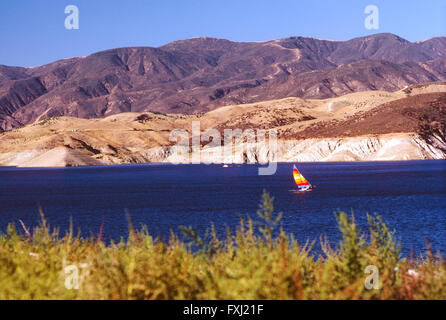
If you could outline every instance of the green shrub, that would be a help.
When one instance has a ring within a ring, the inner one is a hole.
[[[183,241],[173,232],[167,242],[159,241],[151,236],[146,228],[134,229],[129,221],[129,239],[107,245],[101,241],[101,235],[86,239],[73,234],[72,228],[62,237],[57,230],[49,228],[43,216],[41,224],[32,231],[22,225],[23,233],[10,224],[6,233],[0,235],[0,299],[446,299],[446,264],[440,257],[428,252],[426,257],[415,260],[401,258],[399,246],[393,234],[380,217],[369,217],[369,235],[362,234],[354,220],[341,211],[336,215],[342,239],[337,249],[333,249],[325,238],[320,239],[322,253],[316,256],[309,254],[315,242],[302,244],[279,228],[281,215],[274,212],[273,199],[265,192],[256,219],[242,219],[235,233],[228,231],[225,237],[219,239],[213,226],[202,238],[190,227],[181,229],[189,240]],[[379,289],[368,290],[364,285],[367,275],[364,269],[369,265],[375,265],[379,271]],[[67,279],[66,266],[77,266],[79,273],[79,290],[69,290],[64,286]]]

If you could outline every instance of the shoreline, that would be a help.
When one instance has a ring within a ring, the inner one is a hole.
[[[220,163],[181,163],[176,164],[168,162],[150,162],[146,163],[129,163],[115,164],[95,165],[91,166],[87,165],[71,166],[64,166],[32,167],[10,166],[4,166],[0,165],[0,171],[7,171],[8,169],[17,170],[36,170],[43,169],[41,170],[51,169],[55,170],[60,169],[75,169],[98,168],[110,168],[146,166],[197,166],[201,165],[214,166],[220,166],[227,165],[229,166],[224,168],[230,168],[234,166],[256,166],[260,167],[265,166],[268,164],[256,163],[234,163],[230,164]],[[419,159],[397,160],[376,160],[370,161],[366,160],[362,161],[319,161],[309,162],[303,161],[299,162],[295,161],[280,161],[275,163],[280,164],[321,164],[356,164],[377,163],[381,164],[386,163],[409,162],[423,162],[446,161],[446,157],[445,159]]]

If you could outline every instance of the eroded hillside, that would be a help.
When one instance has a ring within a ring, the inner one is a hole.
[[[276,129],[278,136],[277,161],[330,161],[440,159],[446,157],[445,131],[446,115],[446,83],[435,83],[407,87],[395,92],[373,91],[349,94],[341,97],[320,100],[316,99],[288,98],[249,104],[222,107],[207,113],[195,115],[165,114],[157,112],[123,113],[100,119],[84,119],[69,117],[49,118],[21,128],[0,133],[0,164],[12,166],[67,166],[175,161],[188,163],[190,154],[180,157],[172,153],[173,142],[168,139],[173,129],[184,129],[191,135],[192,121],[199,121],[201,132],[212,127],[223,134],[225,129]],[[222,155],[207,153],[202,155],[202,160],[220,162],[267,161],[271,151],[268,146],[253,143],[236,145],[235,149],[239,156],[229,159]],[[202,141],[201,145],[205,148],[208,141]]]
[[[446,80],[446,36],[413,43],[392,34],[377,34],[344,41],[332,41],[301,37],[293,37],[262,42],[235,42],[223,39],[197,38],[172,42],[159,48],[145,47],[118,48],[95,53],[86,57],[65,59],[42,66],[30,68],[0,66],[0,129],[11,129],[52,117],[67,116],[90,119],[107,117],[111,115],[126,112],[148,112],[152,110],[168,113],[196,114],[209,111],[221,106],[252,103],[289,97],[314,98],[332,98],[355,92],[374,90],[394,91],[406,85]]]

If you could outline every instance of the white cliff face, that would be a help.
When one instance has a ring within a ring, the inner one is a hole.
[[[25,151],[16,153],[12,152],[0,154],[0,165],[7,166],[58,166],[71,165],[69,166],[105,164],[140,163],[150,162],[179,164],[177,163],[266,163],[271,161],[282,162],[316,162],[339,161],[374,161],[446,159],[446,143],[440,136],[432,136],[425,140],[420,135],[412,133],[393,134],[340,138],[309,139],[301,140],[279,140],[276,145],[268,142],[237,144],[231,148],[219,147],[203,147],[201,153],[191,153],[188,147],[179,148],[163,146],[147,149],[133,147],[124,154],[100,154],[93,157],[73,151],[60,152],[56,154],[59,160],[55,162],[55,153],[50,150],[37,150]]]
[[[380,161],[405,160],[446,159],[446,142],[436,136],[431,137],[429,141],[425,141],[417,134],[401,134],[393,134],[373,136],[295,140],[282,140],[277,142],[277,151],[275,161],[280,162],[313,162],[336,161]],[[273,146],[267,143],[252,144],[239,144],[234,146],[232,155],[223,148],[218,147],[210,148],[204,148],[200,157],[201,162],[214,163],[239,163],[248,162],[253,163],[257,162],[264,163],[270,160],[274,150]],[[193,157],[198,158],[196,154],[192,154],[171,154],[162,162],[189,163]]]
[[[392,134],[370,137],[366,136],[362,137],[337,138],[323,139],[311,139],[299,141],[286,142],[287,146],[278,157],[283,161],[309,162],[320,161],[373,161],[406,160],[439,159],[445,159],[446,144],[443,140],[436,139],[436,144],[430,144],[423,140],[419,135],[413,134]]]

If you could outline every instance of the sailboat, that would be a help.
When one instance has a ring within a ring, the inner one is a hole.
[[[293,176],[296,183],[298,187],[298,190],[296,191],[302,191],[300,192],[306,191],[310,191],[315,187],[311,185],[311,184],[298,170],[294,164],[293,169]]]

